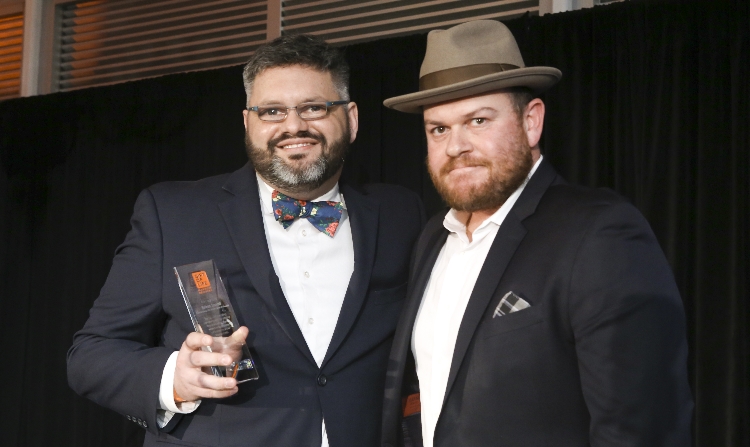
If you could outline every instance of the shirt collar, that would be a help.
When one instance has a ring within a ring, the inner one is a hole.
[[[485,234],[485,229],[491,225],[500,226],[507,215],[521,194],[526,185],[541,163],[543,156],[541,156],[533,166],[524,182],[516,189],[500,208],[487,219],[474,231],[472,239],[476,240]],[[458,237],[468,243],[468,236],[466,236],[466,225],[457,218],[457,211],[451,208],[446,215],[443,222],[444,227],[449,231],[458,235]]]
[[[273,215],[272,198],[271,198],[274,188],[266,183],[256,172],[256,177],[258,184],[259,194],[263,213],[269,214]],[[311,201],[330,201],[341,202],[346,208],[343,196],[340,192],[338,182],[329,190],[329,191]]]

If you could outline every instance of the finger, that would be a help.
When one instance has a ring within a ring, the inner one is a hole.
[[[176,393],[182,398],[189,401],[194,401],[203,398],[221,398],[230,396],[234,394],[238,391],[236,380],[229,378],[223,378],[204,373],[199,370],[191,370],[185,372],[184,376],[180,377],[176,376],[174,385]]]
[[[207,398],[214,399],[219,399],[229,397],[237,393],[239,388],[235,387],[234,388],[227,390],[200,389],[193,400],[203,399]]]
[[[213,343],[213,338],[208,335],[195,332],[188,334],[183,345],[192,351],[199,350],[204,346],[209,346]]]
[[[226,354],[201,351],[188,351],[186,358],[188,363],[193,367],[225,366],[230,365],[233,361],[232,357]]]
[[[244,326],[242,326],[236,330],[231,336],[236,342],[244,342],[246,339],[249,332],[248,328]]]
[[[205,396],[205,398],[208,398],[217,399],[229,397],[237,393],[239,388],[235,387],[233,389],[221,391],[217,391],[215,390],[208,393],[209,395]]]
[[[219,377],[205,373],[196,376],[197,383],[194,385],[204,393],[225,392],[230,391],[237,387],[237,383],[235,379],[231,378]],[[204,397],[213,397],[213,395]]]

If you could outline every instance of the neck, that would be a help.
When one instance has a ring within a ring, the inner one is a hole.
[[[343,168],[340,168],[337,172],[318,187],[310,190],[297,190],[291,191],[287,189],[278,187],[259,174],[264,181],[265,182],[276,190],[289,197],[299,200],[309,201],[321,196],[332,189],[339,179]]]
[[[494,214],[500,207],[495,207],[497,208],[482,210],[478,210],[473,212],[463,211],[457,211],[456,214],[457,218],[466,225],[466,233],[469,241],[472,241],[472,234],[483,222]]]
[[[483,222],[494,214],[503,204],[501,204],[496,207],[471,212],[467,211],[456,211],[456,216],[466,227],[466,231],[469,241],[472,241],[472,234]],[[532,163],[532,169],[541,156],[540,147],[538,145],[531,149]]]

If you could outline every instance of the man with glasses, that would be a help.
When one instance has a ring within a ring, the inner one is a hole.
[[[348,67],[341,53],[316,37],[284,36],[258,49],[243,71],[248,104],[244,116],[249,164],[233,173],[192,182],[164,183],[147,188],[136,202],[131,231],[115,256],[111,272],[84,328],[76,334],[68,359],[69,382],[75,391],[147,428],[145,445],[167,444],[213,446],[378,446],[386,361],[405,292],[410,251],[424,221],[421,203],[415,194],[396,186],[374,185],[357,188],[338,182],[350,143],[355,139],[358,127],[357,106],[348,97]],[[212,344],[211,336],[195,333],[171,268],[213,258],[222,275],[231,300],[259,372],[259,380],[237,384],[235,379],[206,374],[206,367],[229,364],[228,356],[201,350]]]

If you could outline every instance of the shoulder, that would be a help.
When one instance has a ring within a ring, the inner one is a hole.
[[[646,241],[650,244],[656,244],[656,238],[650,225],[641,212],[627,199],[611,190],[602,188],[597,189],[566,184],[551,185],[541,198],[534,212],[521,222],[531,236],[530,240],[544,244],[548,244],[573,250],[585,243],[598,243],[602,241],[628,243],[633,240]]]
[[[205,214],[207,210],[215,209],[217,203],[224,201],[230,196],[222,187],[232,174],[223,174],[193,181],[167,181],[154,184],[142,190],[135,201],[134,206],[134,217],[146,218],[153,215],[158,216],[158,220],[171,219],[179,220],[188,217]]]
[[[607,216],[616,216],[643,219],[642,214],[628,199],[607,188],[593,188],[567,184],[551,185],[540,201],[537,212],[543,215],[554,215],[563,221],[576,220],[586,220],[595,221]]]
[[[213,193],[222,191],[222,187],[226,182],[231,174],[222,174],[193,181],[170,181],[158,183],[145,188],[156,198],[178,198],[182,196],[192,197],[209,195]]]
[[[550,186],[542,199],[551,202],[560,202],[566,205],[576,204],[582,206],[598,206],[621,203],[628,203],[627,199],[608,188],[596,188],[586,187],[567,183]]]
[[[225,187],[231,178],[241,174],[241,170],[234,173],[227,173],[192,181],[170,181],[158,183],[148,187],[141,192],[137,202],[149,201],[153,202],[154,206],[162,212],[172,211],[180,214],[197,210],[205,210],[234,196]]]

